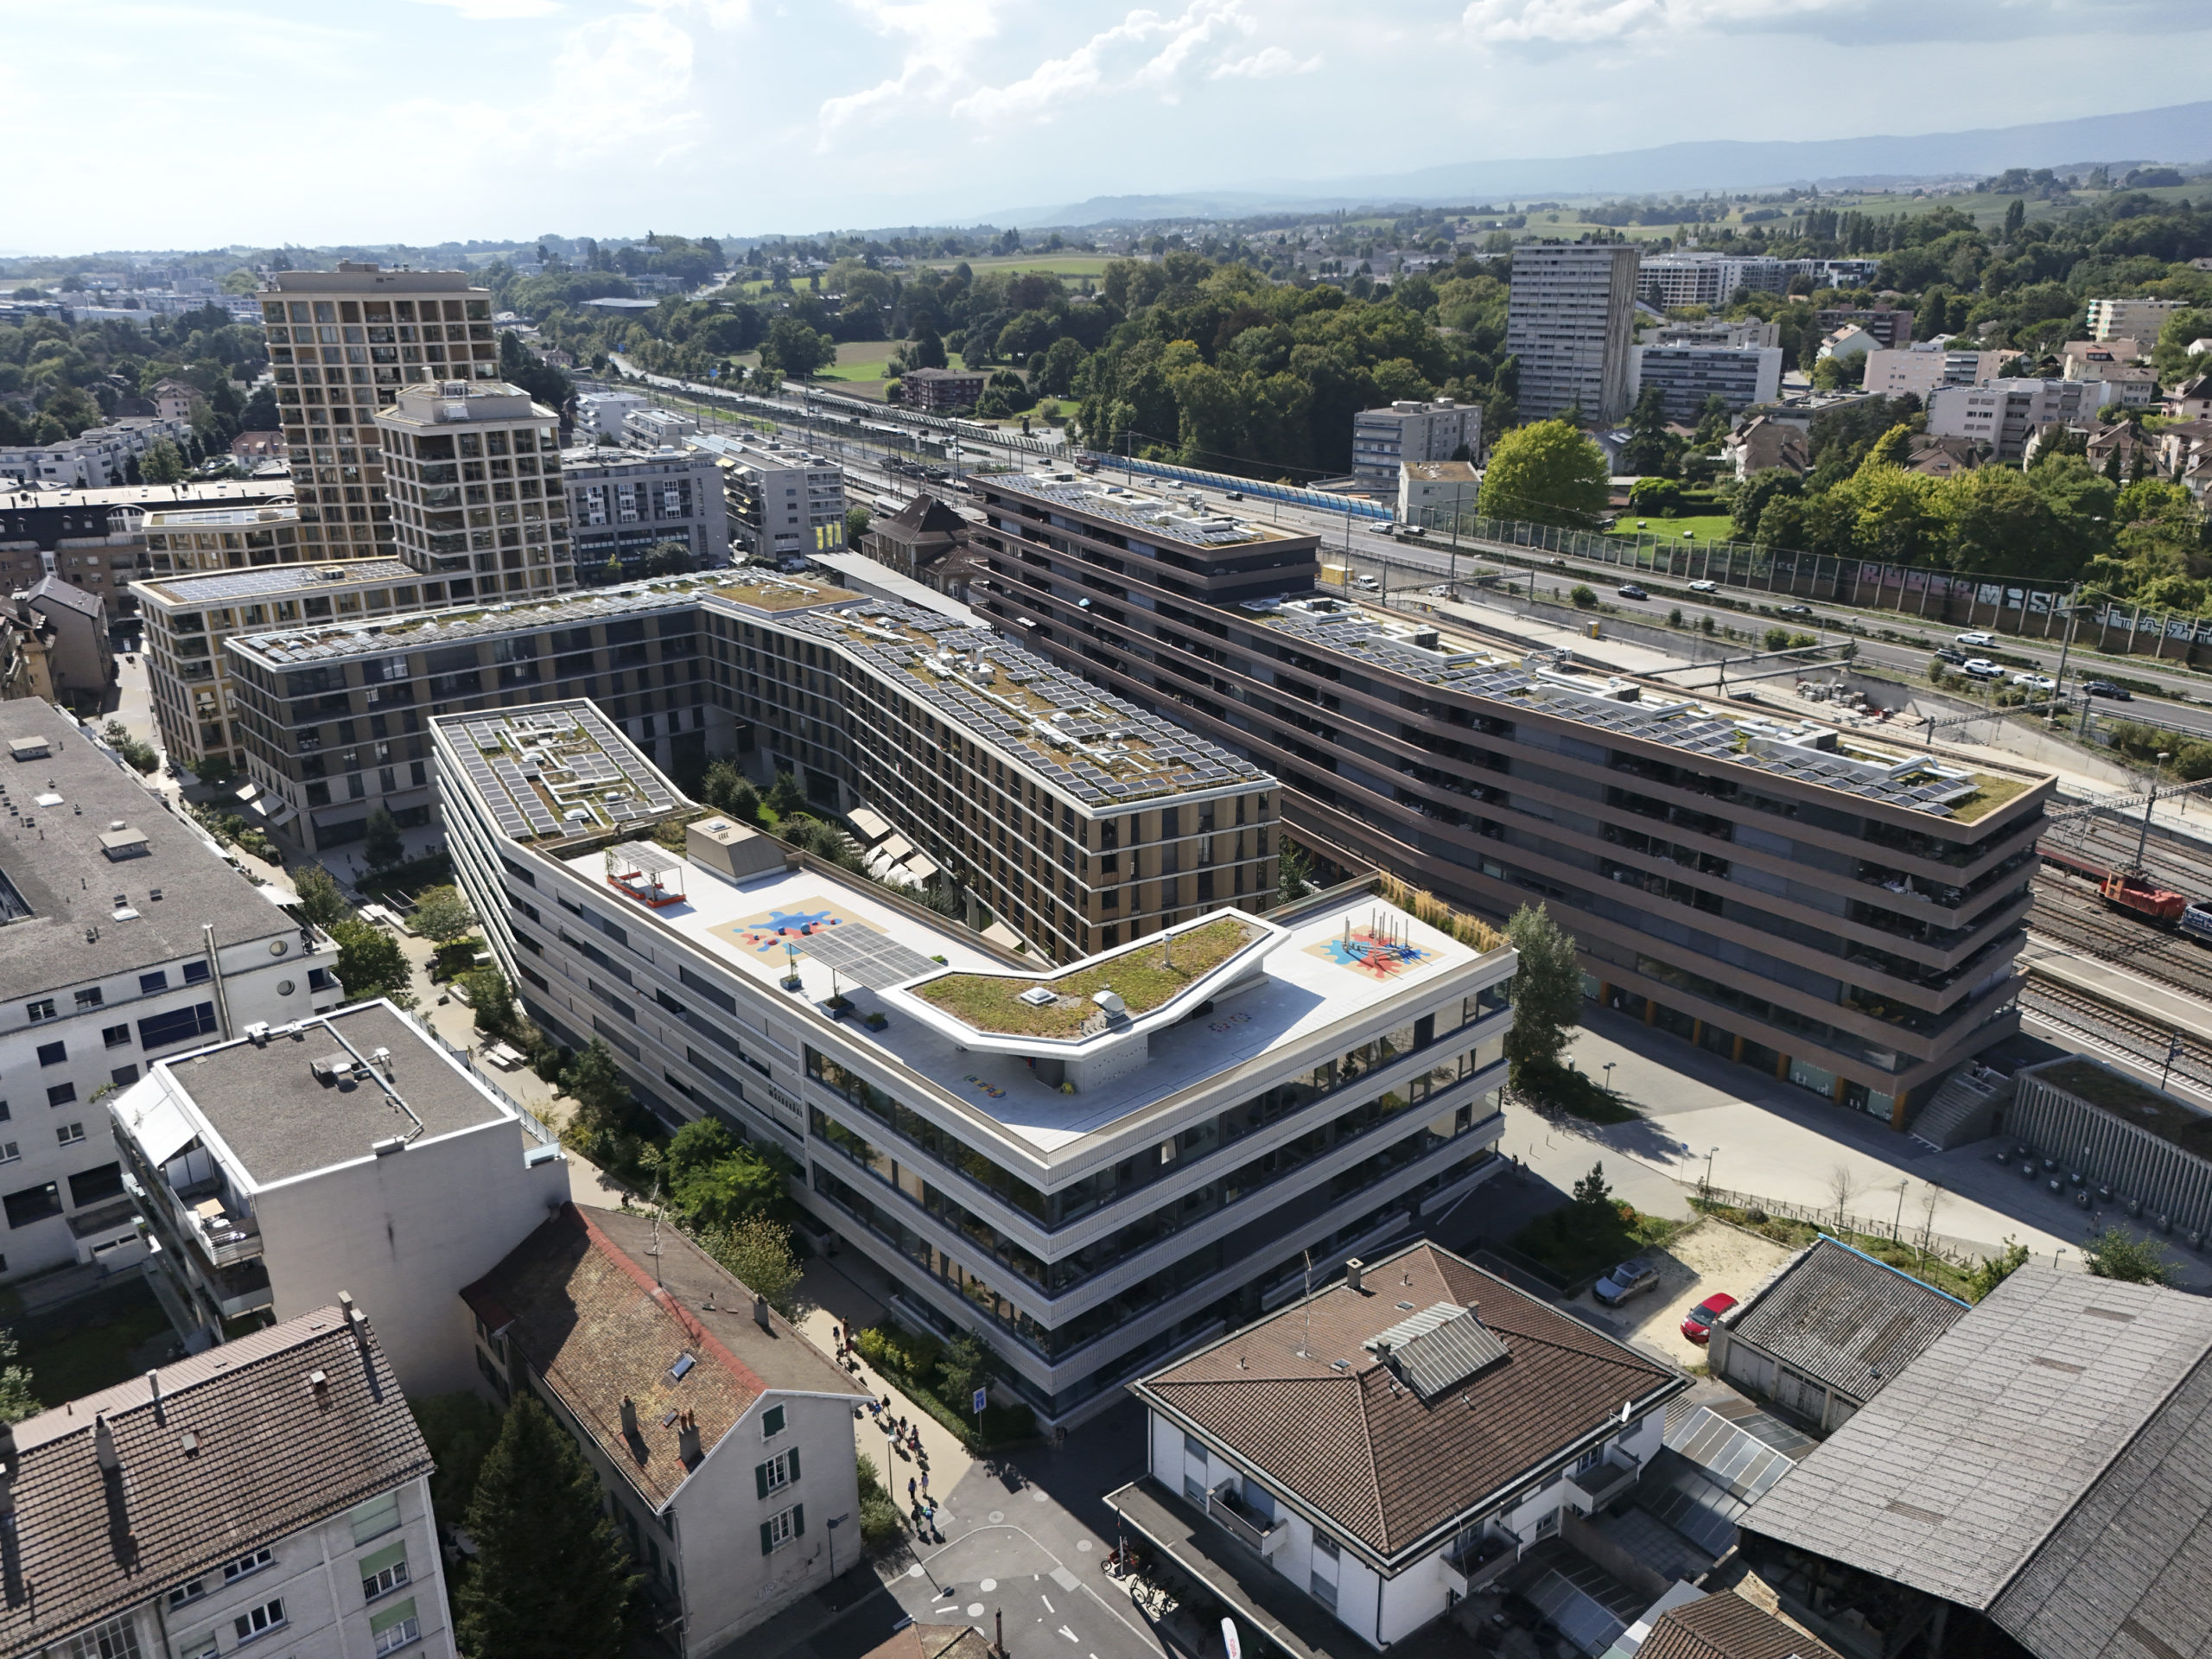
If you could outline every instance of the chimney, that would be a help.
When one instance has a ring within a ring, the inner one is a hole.
[[[339,1295],[339,1301],[342,1314],[357,1345],[365,1355],[368,1351],[368,1325],[365,1316],[355,1306],[349,1292],[341,1291]]]
[[[757,1325],[765,1332],[773,1332],[769,1304],[766,1297],[756,1294],[753,1310],[753,1318]]]
[[[637,1408],[633,1400],[626,1394],[620,1403],[620,1421],[622,1433],[626,1439],[637,1437],[639,1433]]]
[[[156,1423],[165,1426],[165,1421],[158,1370],[149,1370],[146,1375],[149,1384],[150,1402]]]
[[[694,1414],[686,1411],[678,1420],[679,1459],[688,1467],[696,1464],[702,1457],[702,1439]]]
[[[94,1425],[94,1442],[96,1455],[99,1466],[104,1471],[115,1472],[119,1467],[119,1459],[111,1425],[105,1411],[95,1414]]]
[[[1350,1258],[1345,1264],[1347,1287],[1356,1292],[1363,1290],[1362,1279],[1363,1269],[1363,1262],[1358,1258]]]

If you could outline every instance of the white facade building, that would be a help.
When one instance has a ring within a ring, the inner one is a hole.
[[[1479,457],[1482,445],[1481,411],[1477,406],[1444,398],[1428,402],[1402,399],[1388,407],[1360,411],[1355,417],[1351,452],[1352,475],[1372,492],[1394,493],[1398,489],[1401,466],[1425,462],[1449,462],[1463,449],[1470,459]]]
[[[1863,389],[1888,397],[1910,394],[1924,401],[1941,385],[1975,385],[1999,376],[2005,365],[2018,356],[2018,352],[1952,350],[1942,340],[1928,340],[1901,349],[1875,349],[1866,352]]]
[[[845,545],[844,517],[847,506],[842,470],[836,461],[778,438],[735,438],[697,435],[690,440],[691,447],[718,457],[735,508],[734,532],[756,558],[784,560],[842,550]]]
[[[158,1243],[159,1286],[188,1344],[214,1342],[256,1318],[293,1319],[347,1290],[385,1311],[379,1334],[401,1385],[417,1396],[469,1388],[474,1375],[456,1297],[569,1198],[565,1158],[421,1028],[381,999],[283,1026],[252,1028],[226,1043],[154,1065],[150,1075],[110,1103],[116,1139],[149,1234]]]
[[[1579,408],[1584,422],[1609,426],[1624,417],[1629,407],[1630,353],[1637,297],[1639,256],[1634,245],[1623,243],[1522,243],[1513,251],[1505,349],[1520,360],[1519,411],[1526,420],[1549,419]]]
[[[188,420],[129,416],[108,424],[87,428],[77,436],[46,444],[0,446],[0,476],[25,484],[47,484],[67,489],[96,489],[126,485],[131,462],[141,461],[154,442],[165,439],[181,447],[193,436]]]
[[[1402,525],[1427,527],[1431,523],[1447,524],[1455,518],[1472,516],[1478,510],[1482,474],[1469,462],[1445,461],[1402,463],[1400,470],[1395,519]]]
[[[60,1659],[194,1659],[270,1651],[298,1659],[454,1658],[440,1541],[429,1494],[430,1454],[365,1315],[344,1300],[0,1429],[11,1584],[36,1586],[35,1597],[13,1591],[0,1607],[0,1637],[8,1653]]]
[[[1936,388],[1927,401],[1927,431],[1930,436],[1968,438],[1989,447],[1992,458],[2001,462],[2022,461],[2030,436],[2044,426],[2087,424],[2096,410],[2116,399],[2118,388],[2112,382],[2000,378],[1977,385]]]
[[[604,391],[580,394],[576,399],[576,424],[578,431],[609,443],[619,442],[622,437],[624,423],[630,415],[651,408],[649,400],[640,393],[621,391]]]
[[[1656,344],[1630,348],[1630,397],[1635,402],[1647,387],[1658,390],[1668,421],[1696,424],[1710,397],[1720,396],[1731,415],[1757,404],[1770,403],[1779,396],[1783,353],[1777,347],[1737,347],[1697,344]]]
[[[596,447],[568,448],[562,455],[562,474],[568,497],[571,546],[575,569],[596,581],[611,558],[634,568],[658,543],[677,541],[689,548],[694,569],[725,566],[730,560],[729,520],[723,472],[713,455],[691,448],[649,450]]]
[[[2186,307],[2186,301],[2140,298],[2093,298],[2088,302],[2086,315],[2087,331],[2091,338],[2100,341],[2125,339],[2156,343],[2166,321]]]
[[[633,448],[652,450],[677,445],[684,438],[699,430],[699,421],[694,416],[658,408],[648,408],[630,411],[621,421],[621,435],[624,442]]]
[[[0,1088],[1,1276],[12,1281],[74,1262],[123,1268],[143,1255],[104,1102],[137,1082],[149,1065],[262,1020],[293,1020],[338,1000],[334,946],[265,900],[202,832],[178,819],[106,749],[48,704],[28,699],[0,704],[0,805],[15,824],[0,847]]]

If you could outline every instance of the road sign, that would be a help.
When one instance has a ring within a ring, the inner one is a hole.
[[[988,1389],[979,1388],[973,1392],[972,1408],[978,1416],[986,1409],[988,1401]]]

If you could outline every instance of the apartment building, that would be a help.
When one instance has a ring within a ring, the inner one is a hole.
[[[2123,350],[2106,350],[2089,341],[2082,350],[2069,344],[2063,358],[2063,377],[2069,380],[2109,383],[2114,389],[2113,401],[2125,410],[2146,410],[2158,397],[2158,380],[2156,370],[2150,363],[2136,361],[2132,342],[2120,342]]]
[[[397,554],[423,575],[442,578],[449,601],[545,598],[574,587],[557,416],[505,382],[480,380],[408,385],[377,416]]]
[[[472,285],[467,273],[381,270],[374,264],[341,261],[336,270],[271,273],[260,297],[264,326],[310,558],[396,556],[375,416],[407,384],[496,378],[498,350],[489,290]]]
[[[869,1396],[842,1368],[692,1242],[645,1214],[563,1205],[482,1278],[462,1291],[483,1387],[504,1406],[518,1387],[537,1398],[574,1437],[596,1474],[661,1629],[677,1655],[709,1654],[818,1592],[861,1560],[853,1416]]]
[[[1478,506],[1481,474],[1468,462],[1442,461],[1402,464],[1399,480],[1395,517],[1398,524],[1411,526],[1448,525],[1460,516],[1473,517]]]
[[[1987,448],[1991,460],[2016,464],[2024,459],[2030,437],[2046,426],[2090,425],[2099,410],[2117,400],[2119,387],[2112,381],[2012,378],[2001,378],[1974,385],[1939,386],[1926,399],[1927,432],[1930,436],[1966,438]]]
[[[1802,276],[1814,289],[1853,287],[1872,281],[1878,269],[1878,261],[1847,259],[1782,259],[1763,255],[1731,254],[1713,251],[1687,250],[1649,256],[1639,261],[1639,294],[1649,303],[1667,310],[1697,306],[1716,308],[1726,306],[1739,290],[1784,294]]]
[[[911,407],[936,412],[971,408],[981,397],[988,378],[984,372],[945,368],[920,368],[907,370],[899,381],[900,401]]]
[[[1355,417],[1351,452],[1353,477],[1371,493],[1395,494],[1402,464],[1449,461],[1460,456],[1478,457],[1482,449],[1481,412],[1478,407],[1442,397],[1433,401],[1400,400],[1387,408],[1360,411]]]
[[[1625,416],[1629,405],[1630,354],[1637,289],[1638,253],[1631,244],[1519,243],[1512,251],[1506,351],[1520,360],[1518,408],[1524,419],[1550,419],[1577,410],[1586,423],[1612,424]]]
[[[680,543],[689,550],[693,569],[725,565],[730,559],[730,534],[723,474],[714,455],[692,449],[636,450],[594,446],[563,451],[561,469],[568,505],[573,565],[588,579],[600,579],[611,561],[632,575],[640,575],[646,553],[662,543]]]
[[[0,445],[0,479],[12,480],[19,486],[44,485],[67,490],[86,490],[123,486],[134,480],[133,473],[154,442],[166,441],[181,447],[192,439],[189,420],[138,416],[120,417],[109,423],[86,428],[76,436],[43,444]]]
[[[1388,1650],[1513,1572],[1532,1549],[1602,1515],[1637,1486],[1663,1444],[1666,1405],[1689,1389],[1689,1378],[1439,1247],[1421,1242],[1372,1262],[1347,1262],[1344,1278],[1312,1298],[1230,1334],[1131,1385],[1146,1410],[1146,1475],[1106,1497],[1119,1517],[1249,1624],[1288,1633],[1287,1653],[1344,1652],[1346,1631],[1370,1650]]]
[[[2122,340],[2156,342],[2167,320],[2187,307],[2186,301],[2143,298],[2093,298],[2087,303],[2086,328],[2091,339],[2100,341]]]
[[[130,617],[137,607],[127,585],[137,577],[170,569],[166,560],[158,568],[150,557],[144,523],[149,513],[191,507],[251,507],[292,499],[289,478],[166,486],[131,486],[88,491],[0,488],[0,581],[27,586],[48,570],[106,599],[112,616]],[[227,550],[245,555],[245,537],[230,542]],[[215,537],[208,551],[224,551],[224,537]],[[211,568],[223,568],[224,557],[214,557]]]
[[[1862,329],[1872,339],[1872,349],[1901,349],[1913,342],[1915,326],[1915,313],[1887,306],[1821,308],[1815,311],[1815,326],[1824,337],[1841,328],[1853,327]]]
[[[10,825],[0,842],[0,1077],[13,1080],[0,1104],[0,1191],[8,1230],[0,1239],[0,1278],[18,1279],[73,1262],[129,1263],[140,1252],[103,1100],[135,1083],[152,1062],[257,1020],[298,1018],[338,1000],[334,948],[265,900],[202,834],[176,819],[108,751],[50,705],[20,700],[0,704],[0,733],[9,753],[0,766],[0,810]]]
[[[623,442],[633,448],[650,450],[679,445],[684,438],[698,431],[701,424],[696,416],[656,407],[632,411],[625,416],[620,426]]]
[[[1662,343],[1631,346],[1630,355],[1630,396],[1633,404],[1647,388],[1657,391],[1667,421],[1694,426],[1702,417],[1711,397],[1719,397],[1731,415],[1753,405],[1770,402],[1779,396],[1783,353],[1777,347],[1736,347],[1693,344]]]
[[[43,620],[51,636],[47,667],[54,697],[63,705],[86,715],[99,714],[118,676],[106,601],[99,593],[74,586],[49,573],[13,596]]]
[[[1363,891],[1332,893],[1281,920],[1199,905],[1172,925],[1059,969],[1045,968],[862,879],[795,855],[690,804],[587,703],[434,721],[447,835],[457,872],[532,1018],[573,1046],[604,1039],[639,1099],[671,1122],[712,1114],[802,1163],[801,1205],[898,1283],[900,1315],[944,1333],[978,1329],[1001,1357],[1001,1383],[1052,1423],[1104,1408],[1122,1376],[1296,1291],[1306,1251],[1325,1266],[1452,1200],[1491,1173],[1513,952],[1497,933],[1431,909],[1449,934]],[[682,852],[654,832],[683,823]]]
[[[255,1020],[225,1041],[151,1064],[145,1077],[108,1102],[116,1148],[155,1252],[156,1281],[188,1346],[219,1342],[270,1321],[291,1319],[350,1289],[379,1308],[381,1339],[401,1387],[419,1396],[473,1387],[475,1374],[456,1296],[537,1228],[569,1195],[563,1156],[416,1022],[381,999],[278,1024]]]
[[[1299,842],[1349,866],[1374,865],[1492,918],[1541,899],[1579,941],[1590,994],[1692,1042],[1901,1126],[1952,1066],[2016,1028],[2016,955],[2050,774],[1822,726],[1790,708],[1711,702],[1662,685],[1575,671],[1511,641],[1313,593],[1310,578],[1284,575],[1220,598],[1199,591],[1209,564],[1193,550],[1188,572],[1140,564],[1122,551],[1133,501],[1077,474],[979,477],[992,571],[976,605],[1039,653],[1250,758],[1283,779],[1285,822]],[[1084,584],[1105,559],[1122,562],[1113,599]]]
[[[781,439],[764,437],[728,438],[702,435],[690,440],[691,447],[716,457],[726,479],[733,535],[755,558],[787,562],[845,547],[844,517],[847,506],[842,471],[838,463]]]
[[[1864,389],[1887,397],[1913,395],[1925,402],[1937,388],[1950,385],[1974,385],[1999,378],[2005,365],[2020,354],[2011,351],[1953,350],[1942,340],[1919,341],[1901,349],[1878,348],[1866,353]]]
[[[1637,342],[1643,345],[1691,346],[1743,349],[1779,346],[1780,324],[1752,318],[1736,320],[1710,320],[1694,322],[1671,321],[1641,327]]]
[[[576,425],[580,435],[593,442],[617,443],[621,440],[627,416],[651,408],[649,400],[640,393],[614,390],[605,390],[579,394],[576,402]]]
[[[194,1659],[269,1649],[303,1659],[363,1659],[401,1652],[445,1659],[455,1655],[437,1525],[429,1495],[430,1453],[365,1315],[344,1300],[0,1428],[12,1592],[0,1608],[0,1637],[9,1653],[78,1659]]]

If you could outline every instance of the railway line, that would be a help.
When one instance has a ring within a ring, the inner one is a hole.
[[[2212,1003],[2212,949],[2182,933],[2109,908],[2089,881],[2047,867],[2035,882],[2035,903],[2027,922],[2031,933],[2046,941],[2108,962]]]
[[[2057,1031],[2085,1052],[2119,1060],[2138,1068],[2162,1069],[2171,1045],[2175,1052],[2167,1087],[2212,1103],[2212,1043],[2171,1028],[2069,986],[2033,977],[2023,984],[2019,1001],[2024,1015]]]

